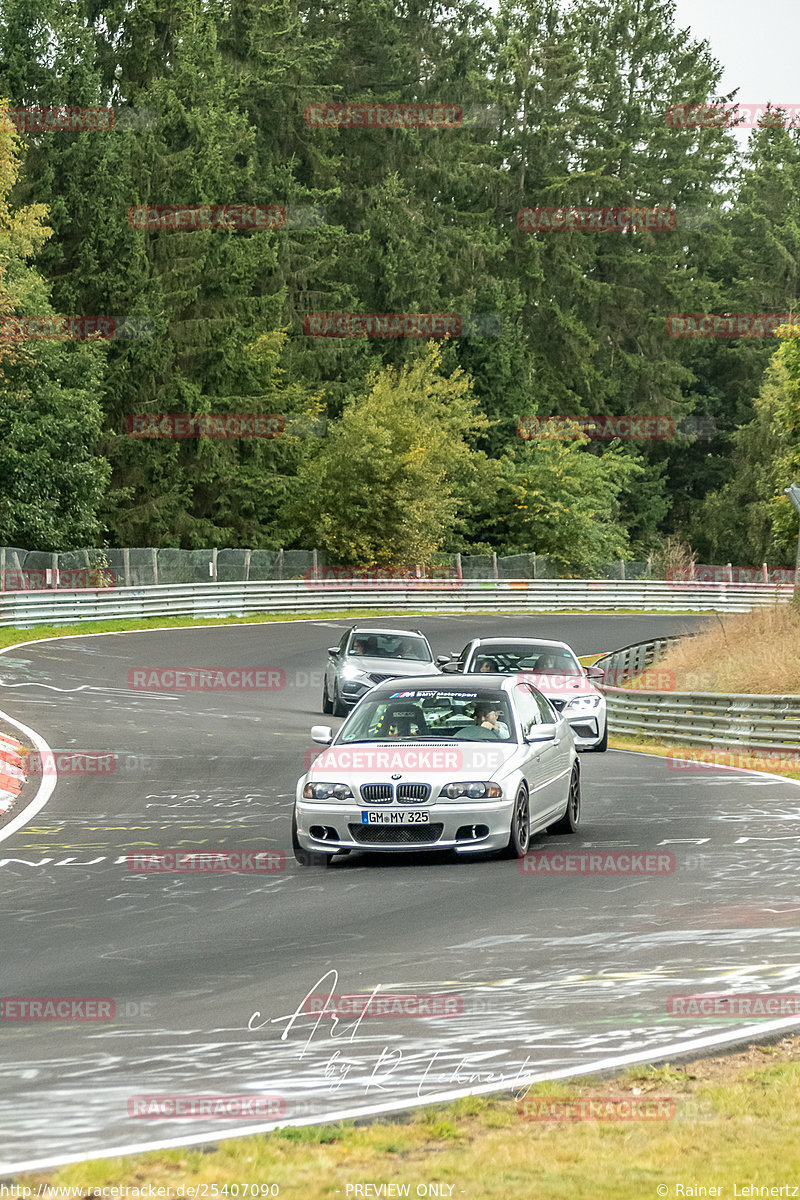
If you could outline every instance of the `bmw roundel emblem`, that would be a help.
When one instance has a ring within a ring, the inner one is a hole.
[[[401,774],[392,774],[391,778],[394,780],[398,780],[401,778]]]

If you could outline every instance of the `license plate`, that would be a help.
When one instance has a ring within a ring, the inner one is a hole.
[[[384,825],[407,824],[422,824],[429,823],[429,812],[420,810],[369,811],[362,809],[362,824],[380,824]]]

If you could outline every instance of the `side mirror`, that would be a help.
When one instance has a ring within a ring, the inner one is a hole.
[[[438,655],[436,658],[437,665],[441,665],[450,661],[451,661],[452,656],[446,655]]]
[[[525,741],[529,743],[548,742],[556,740],[558,728],[556,724],[540,724],[538,725],[532,725],[525,735]]]
[[[606,673],[604,669],[593,666],[587,666],[585,670],[586,677],[600,681],[604,679]]]
[[[446,673],[459,673],[459,664],[451,660],[447,660],[442,666],[442,671]]]
[[[338,654],[339,647],[337,645],[332,647],[328,647],[327,652],[329,655],[334,656]]]
[[[333,739],[333,735],[331,727],[323,726],[320,725],[311,727],[311,739],[316,743],[324,745],[330,745]]]

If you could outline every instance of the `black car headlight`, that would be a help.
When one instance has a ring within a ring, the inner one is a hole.
[[[444,799],[457,799],[462,798],[473,799],[496,798],[502,797],[502,788],[497,783],[480,781],[468,781],[464,782],[455,782],[444,785],[439,796]]]
[[[314,782],[316,783],[306,783],[303,789],[303,798],[315,800],[346,800],[354,798],[350,787],[343,783]]]

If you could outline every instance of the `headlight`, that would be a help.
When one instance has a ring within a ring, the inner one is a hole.
[[[342,678],[349,681],[354,681],[360,678],[366,678],[366,673],[353,665],[348,664],[343,667],[341,674]]]
[[[572,711],[590,711],[598,707],[601,703],[602,697],[598,696],[581,696],[572,700],[566,705],[566,709]]]
[[[502,789],[498,784],[486,782],[471,782],[456,782],[445,785],[440,792],[441,798],[450,799],[466,798],[470,799],[497,798],[502,797]]]
[[[307,783],[303,790],[303,798],[317,800],[342,800],[353,799],[353,793],[347,785],[342,783],[321,783]]]

